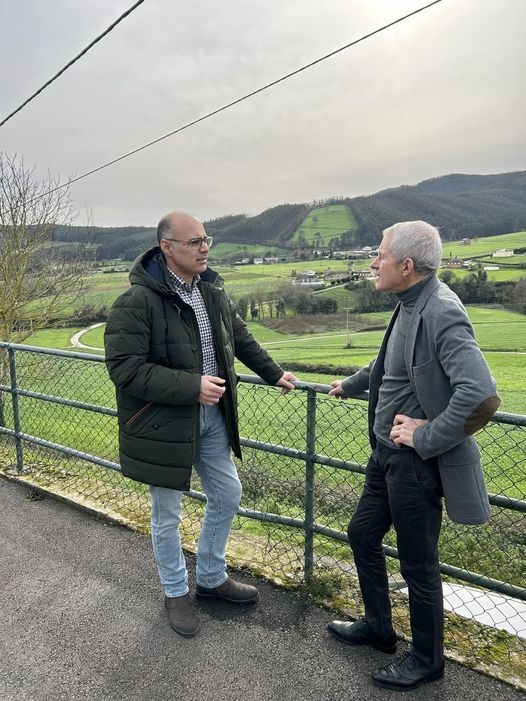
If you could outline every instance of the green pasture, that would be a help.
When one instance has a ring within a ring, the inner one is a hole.
[[[309,244],[322,247],[328,245],[331,239],[337,237],[343,232],[357,228],[357,223],[351,210],[345,205],[331,205],[326,207],[321,207],[311,211],[293,234],[292,241],[304,241]]]
[[[351,313],[349,334],[344,321],[340,330],[301,335],[287,335],[266,327],[258,322],[248,322],[248,327],[260,343],[265,346],[275,359],[286,368],[307,365],[329,365],[343,368],[360,367],[368,363],[376,354],[384,334],[382,329],[356,332],[352,330],[353,315]],[[501,410],[515,413],[526,414],[526,316],[504,310],[470,306],[468,313],[473,324],[477,340],[496,379],[503,403]],[[72,350],[71,338],[79,329],[42,330],[27,339],[26,344]],[[76,348],[82,352],[103,354],[103,326],[86,331],[81,337],[81,342],[92,349]],[[297,372],[302,379],[327,384],[334,378],[318,372]],[[389,319],[391,312],[358,315],[385,326]],[[250,370],[239,364],[238,371],[243,374],[253,374]]]
[[[91,277],[92,289],[83,297],[83,304],[94,304],[98,307],[103,306],[109,307],[117,297],[129,287],[129,272],[110,273],[96,272]]]
[[[472,306],[468,310],[479,343],[498,382],[503,401],[503,410],[526,414],[526,317],[503,310]],[[365,365],[376,354],[384,331],[354,332],[351,313],[349,339],[342,314],[342,327],[340,331],[323,332],[294,337],[270,330],[260,324],[249,324],[257,338],[268,347],[276,359],[284,365],[326,364],[344,367]],[[347,269],[348,261],[320,259],[267,265],[218,266],[218,272],[224,277],[226,290],[235,300],[243,295],[260,301],[275,293],[280,284],[291,282],[292,276],[306,270],[321,272],[331,269],[339,272]],[[107,273],[97,272],[92,275],[93,291],[84,298],[85,303],[110,306],[114,299],[128,287],[128,273]],[[526,231],[512,234],[475,240],[468,246],[447,242],[444,251],[455,255],[461,250],[469,250],[475,254],[507,247],[517,249],[526,246]],[[70,337],[79,329],[60,329],[40,332],[25,341],[32,345],[66,348],[71,348]],[[340,310],[352,306],[352,293],[342,287],[328,287],[320,293],[337,298]],[[102,328],[87,331],[82,337],[82,342],[96,349],[103,349]],[[342,217],[346,208],[341,205],[318,210],[319,216]],[[376,323],[387,324],[391,311],[365,315]],[[315,374],[304,378],[309,380],[326,382],[328,377]],[[357,268],[369,266],[370,260],[353,263]],[[491,278],[497,273],[510,274],[506,271],[496,271],[487,275]],[[464,271],[453,271],[455,275],[468,274]],[[526,273],[514,270],[513,274]],[[101,351],[85,350],[96,353]]]
[[[299,274],[304,271],[311,270],[318,273],[322,273],[329,270],[338,271],[346,271],[348,268],[348,262],[344,260],[318,258],[314,260],[294,261],[279,263],[273,263],[256,265],[254,264],[239,266],[218,266],[215,268],[226,280],[229,273],[237,280],[243,279],[246,277],[263,276],[273,279],[278,282],[284,280],[290,280],[293,274]]]
[[[526,268],[507,268],[499,267],[499,270],[489,270],[485,271],[487,276],[488,281],[496,283],[497,282],[516,282],[522,279],[526,279]],[[460,280],[470,275],[474,274],[477,270],[459,269],[448,269],[444,266],[439,269],[438,273],[439,277],[446,270],[451,271],[456,279]]]
[[[237,255],[240,259],[245,258],[267,257],[268,255],[276,257],[285,256],[290,254],[290,250],[273,246],[266,244],[262,245],[256,244],[218,243],[216,239],[209,253],[209,258],[213,267],[215,260],[229,259],[232,256]]]
[[[465,245],[458,241],[446,241],[443,245],[444,257],[456,257],[467,260],[474,256],[491,257],[495,251],[503,249],[510,249],[514,250],[526,248],[526,230],[521,232],[471,239],[469,244]],[[516,259],[516,255],[512,258],[494,259],[497,265],[499,260],[507,262],[512,262]]]

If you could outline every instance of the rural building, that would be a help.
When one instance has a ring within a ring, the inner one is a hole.
[[[377,277],[369,268],[364,270],[357,271],[355,270],[351,270],[349,275],[350,279],[354,281],[364,279],[373,279]]]
[[[447,260],[446,259],[445,266],[446,268],[451,269],[460,269],[464,267],[464,260],[457,258],[451,258]]]
[[[326,283],[333,284],[337,284],[347,282],[350,278],[349,272],[345,271],[336,271],[329,269],[323,273],[323,279]]]
[[[316,287],[324,287],[325,285],[322,279],[319,278],[315,271],[309,270],[304,270],[296,274],[292,281],[292,285],[298,285]]]
[[[512,257],[514,254],[514,250],[510,249],[499,249],[492,254],[492,257],[497,258]]]

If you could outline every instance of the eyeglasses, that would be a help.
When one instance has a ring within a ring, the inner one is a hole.
[[[188,240],[180,240],[169,238],[164,238],[164,240],[172,242],[177,242],[196,250],[199,250],[204,243],[209,249],[212,245],[213,241],[213,237],[209,236],[204,237],[198,237],[192,238]]]

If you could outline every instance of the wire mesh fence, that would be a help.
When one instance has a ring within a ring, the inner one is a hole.
[[[229,542],[228,557],[232,565],[245,567],[282,585],[304,589],[307,594],[353,618],[361,613],[362,606],[352,555],[345,536],[347,525],[363,488],[365,464],[369,456],[366,402],[349,400],[342,403],[326,396],[327,386],[305,383],[287,396],[253,378],[243,377],[239,387],[239,411],[244,460],[237,463],[244,493]],[[119,470],[114,391],[101,356],[0,344],[0,469],[5,475],[94,509],[145,533],[149,532],[149,488],[122,476]],[[446,648],[450,656],[503,678],[526,686],[526,416],[500,414],[477,435],[492,506],[492,520],[483,526],[468,527],[453,523],[444,515],[440,546],[446,615]],[[409,637],[406,587],[399,570],[395,534],[391,530],[385,541],[396,629]],[[182,536],[185,548],[195,550],[205,504],[198,478],[194,478],[185,502]]]

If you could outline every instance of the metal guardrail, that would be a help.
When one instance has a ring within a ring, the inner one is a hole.
[[[245,491],[250,493],[238,512],[240,517],[287,530],[287,536],[266,535],[268,552],[281,563],[285,554],[297,582],[299,568],[307,584],[330,571],[345,575],[353,572],[351,551],[341,554],[348,539],[343,529],[361,490],[368,451],[365,402],[350,400],[342,404],[326,397],[330,386],[299,381],[294,399],[284,398],[258,378],[244,375],[240,377],[240,422],[243,450],[249,453],[248,465],[239,467]],[[125,514],[136,508],[143,514],[149,510],[144,492],[121,475],[118,462],[116,413],[112,386],[106,374],[103,356],[0,342],[0,464],[31,482],[64,494],[64,481],[72,483],[73,498],[80,495],[83,502],[97,503],[97,490],[112,491],[116,502],[126,501]],[[440,548],[447,556],[440,569],[445,577],[525,602],[524,563],[519,560],[526,544],[526,416],[499,412],[477,436],[486,470],[494,514],[491,526],[460,529],[445,518]],[[393,591],[403,586],[396,572],[397,549],[393,541],[384,543],[385,554],[395,563],[391,573]],[[193,520],[199,521],[205,496],[193,486],[187,495],[198,507]],[[95,478],[81,466],[89,464],[103,469]],[[491,488],[506,482],[506,489],[499,492]],[[6,457],[14,450],[14,464]],[[67,464],[60,468],[60,454]],[[339,457],[350,450],[351,456]],[[300,546],[297,534],[302,533]]]

